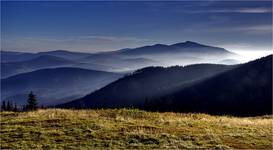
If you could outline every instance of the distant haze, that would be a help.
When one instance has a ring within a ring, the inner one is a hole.
[[[132,48],[160,43],[163,44],[172,44],[189,40],[211,45],[219,46],[231,51],[236,52],[246,57],[246,59],[252,59],[272,53],[272,1],[205,1],[157,2],[98,2],[84,1],[80,2],[72,1],[61,1],[57,2],[49,1],[38,2],[38,1],[19,2],[9,1],[5,1],[1,3],[1,23],[2,29],[1,50],[37,52],[62,49],[66,50],[86,52],[92,52],[111,51],[126,48]]]

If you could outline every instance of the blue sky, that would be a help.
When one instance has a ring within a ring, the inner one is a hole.
[[[220,46],[233,51],[272,51],[272,1],[191,1],[169,2],[96,2],[87,1],[83,2],[69,1],[61,1],[57,2],[49,1],[39,2],[35,1],[23,2],[11,2],[2,2],[1,7],[1,16],[2,50],[30,51],[34,52],[61,49],[93,52],[115,50],[130,47],[135,47],[157,43],[170,44],[189,40],[211,45]]]

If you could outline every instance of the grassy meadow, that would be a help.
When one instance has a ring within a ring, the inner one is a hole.
[[[273,121],[272,116],[251,117],[243,117],[243,118],[227,116],[213,116],[205,114],[166,113],[150,112],[134,109],[110,109],[88,110],[47,109],[33,112],[1,112],[1,149],[178,149],[191,148],[250,149],[272,149]]]

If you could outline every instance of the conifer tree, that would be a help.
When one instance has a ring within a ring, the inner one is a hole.
[[[10,101],[8,101],[7,104],[6,109],[7,111],[11,111],[12,109],[12,105]]]
[[[6,110],[6,103],[7,102],[3,101],[2,102],[1,110],[4,111]]]
[[[37,110],[38,106],[37,100],[35,95],[34,95],[32,91],[31,91],[28,98],[27,103],[27,110],[34,111],[32,110]]]
[[[27,111],[27,105],[23,105],[22,107],[22,111]]]
[[[17,104],[15,102],[13,109],[14,112],[17,112],[18,111]]]

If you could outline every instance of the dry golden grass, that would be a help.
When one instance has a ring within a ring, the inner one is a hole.
[[[50,148],[55,149],[106,149],[172,149],[195,148],[247,149],[272,149],[273,121],[272,116],[252,117],[246,117],[242,118],[227,116],[213,116],[205,114],[164,113],[149,112],[133,109],[117,109],[83,110],[51,109],[46,109],[33,112],[1,112],[1,149],[46,149]]]

